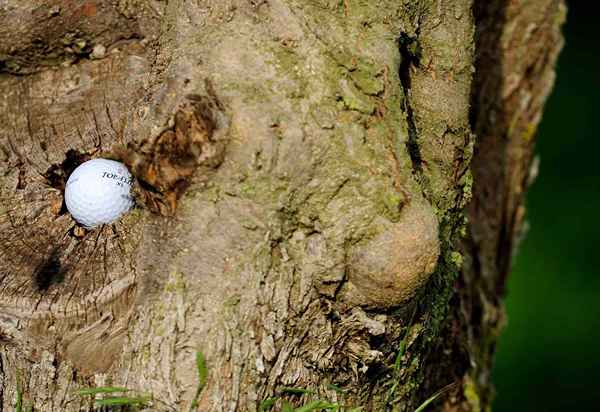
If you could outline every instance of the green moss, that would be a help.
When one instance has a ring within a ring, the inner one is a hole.
[[[463,263],[464,258],[463,258],[462,254],[456,251],[452,251],[450,254],[450,259],[449,257],[450,262],[451,262],[456,265],[457,268],[461,268]]]
[[[530,142],[535,137],[537,130],[537,124],[532,122],[528,124],[525,130],[522,135],[522,139],[526,142]]]
[[[223,302],[223,306],[227,308],[233,308],[239,305],[239,304],[241,300],[241,296],[237,294],[228,298]]]
[[[351,76],[354,82],[361,90],[367,94],[372,95],[377,95],[381,93],[384,89],[383,80],[379,77],[370,77],[367,73],[359,71],[351,72]]]
[[[400,220],[400,216],[402,207],[405,203],[406,199],[402,194],[395,192],[387,192],[382,195],[382,201],[384,208],[384,215],[389,218],[392,222],[396,222]]]
[[[481,412],[481,404],[479,396],[475,385],[472,380],[468,379],[464,387],[464,395],[471,408],[471,412]]]
[[[374,63],[363,60],[359,60],[356,66],[356,70],[352,70],[350,73],[351,78],[357,87],[365,93],[371,95],[379,95],[384,89],[384,83],[381,74],[381,70],[377,69]]]
[[[207,189],[203,192],[204,196],[211,202],[217,204],[220,199],[220,191],[218,186],[212,186]]]
[[[277,71],[286,78],[293,80],[292,84],[282,83],[274,87],[288,89],[286,95],[293,99],[301,99],[305,97],[309,87],[309,77],[304,71],[304,62],[292,47],[284,47],[278,43],[273,47],[269,48],[269,52],[276,58],[270,62]]]
[[[328,102],[327,104],[319,104],[313,105],[310,111],[310,114],[315,122],[323,129],[334,129],[337,118],[337,114],[333,107],[331,107],[331,103]]]
[[[241,218],[240,221],[241,225],[245,228],[249,230],[254,230],[258,229],[258,226],[255,221],[252,220],[248,218]]]
[[[340,66],[350,71],[357,69],[357,60],[355,55],[340,46],[341,47],[334,48],[328,51],[331,58]]]
[[[171,271],[168,279],[164,287],[165,291],[173,293],[185,291],[185,285],[184,276],[181,272],[175,271]]]
[[[355,110],[362,113],[367,114],[373,114],[375,110],[375,105],[370,98],[359,91],[353,83],[349,82],[345,82],[342,88],[342,100],[346,109]]]
[[[297,71],[300,60],[298,55],[290,48],[283,47],[279,44],[271,50],[276,58],[275,63],[280,67],[278,67],[282,72],[286,74],[293,73]]]
[[[465,173],[465,175],[463,179],[463,202],[462,207],[466,206],[466,203],[468,203],[472,197],[473,181],[473,176],[470,170]]]
[[[240,192],[242,196],[249,198],[255,197],[256,193],[256,189],[255,188],[252,184],[245,182],[240,186]]]

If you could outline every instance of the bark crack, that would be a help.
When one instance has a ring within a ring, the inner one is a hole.
[[[0,384],[0,412],[3,411],[4,399],[4,388],[6,387],[6,383],[5,380],[6,376],[3,363],[3,357],[0,353],[0,379],[2,384]],[[2,337],[0,331],[0,338]]]
[[[408,131],[408,140],[406,144],[407,148],[412,164],[414,173],[418,176],[422,176],[423,170],[422,165],[423,161],[418,141],[418,132],[415,121],[413,108],[411,104],[411,67],[419,67],[419,57],[420,53],[418,41],[418,31],[416,37],[410,37],[407,33],[402,33],[398,39],[401,61],[399,69],[399,75],[404,94],[404,108],[407,117]]]

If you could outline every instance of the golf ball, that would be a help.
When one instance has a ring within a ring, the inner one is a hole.
[[[74,170],[68,179],[65,190],[65,202],[68,210],[76,221],[88,228],[115,221],[132,207],[134,202],[130,192],[133,180],[132,176],[125,165],[116,161],[105,159],[94,159],[83,163]]]

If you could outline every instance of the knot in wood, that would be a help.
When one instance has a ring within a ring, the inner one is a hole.
[[[125,147],[116,148],[116,156],[126,164],[137,179],[138,184],[134,186],[134,194],[138,201],[154,212],[165,216],[172,215],[175,211],[178,200],[189,186],[194,172],[199,171],[197,178],[202,182],[207,181],[210,175],[224,160],[226,120],[222,112],[222,106],[214,96],[188,95],[172,117],[171,126],[154,138],[147,139],[141,142],[130,143]]]

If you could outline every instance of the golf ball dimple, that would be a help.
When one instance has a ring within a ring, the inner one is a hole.
[[[133,180],[132,176],[125,165],[117,161],[105,159],[94,159],[83,163],[74,170],[68,179],[65,190],[65,201],[67,209],[78,223],[88,228],[110,223],[116,220],[133,207],[134,202],[130,192]]]

